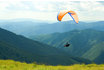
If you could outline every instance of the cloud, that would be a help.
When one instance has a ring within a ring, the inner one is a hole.
[[[5,11],[9,5],[9,4],[2,2],[0,2],[0,11]]]
[[[43,1],[39,0],[35,1],[33,0],[29,0],[31,1],[15,1],[17,2],[13,1],[4,1],[0,2],[0,19],[12,19],[16,18],[14,19],[19,18],[29,18],[41,20],[57,21],[57,13],[61,10],[72,10],[76,12],[77,12],[78,16],[79,16],[79,20],[81,21],[94,20],[92,21],[97,20],[104,20],[103,15],[104,17],[103,11],[104,13],[104,4],[100,2],[92,1],[75,1],[77,2],[73,1],[61,1],[63,0],[59,1],[58,0],[56,1],[53,0],[49,1]],[[64,16],[66,17],[63,19],[68,20],[70,19],[69,16]]]

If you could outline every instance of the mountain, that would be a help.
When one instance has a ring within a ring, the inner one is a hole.
[[[28,30],[36,28],[38,26],[47,24],[49,23],[37,21],[35,20],[36,21],[28,20],[15,20],[1,21],[0,19],[0,27],[4,29],[8,30],[17,34],[23,35],[27,36],[25,35],[28,35],[28,33],[32,33]]]
[[[68,54],[67,53],[60,50],[54,47],[52,47],[46,44],[41,43],[37,41],[34,41],[30,39],[24,37],[20,35],[16,35],[16,34],[0,28],[0,59],[11,59],[24,62],[24,61],[30,63],[30,62],[34,62],[51,65],[57,65],[61,64],[62,65],[66,65],[78,63],[90,63],[90,61],[82,58],[76,57],[74,57]]]
[[[57,22],[49,24],[49,22],[38,21],[34,20],[35,21],[32,20],[28,21],[28,19],[24,21],[20,20],[22,21],[17,21],[13,22],[15,21],[10,21],[0,22],[0,27],[4,28],[5,29],[20,35],[23,35],[27,37],[37,35],[44,34],[48,34],[56,32],[62,32],[60,33],[65,32],[77,29],[79,30],[88,29],[88,28],[98,30],[104,31],[103,26],[104,28],[104,21],[89,22],[85,22],[79,21],[79,24],[75,24],[73,21],[69,21]]]
[[[0,59],[6,59],[4,60],[8,59],[12,59],[18,61],[24,62],[24,61],[28,63],[29,61],[29,63],[34,61],[34,57],[35,58],[32,53],[30,53],[15,47],[15,46],[12,45],[2,41],[0,41]]]
[[[89,59],[99,64],[100,63],[104,63],[104,58],[103,60],[104,56],[104,31],[100,31],[91,29],[86,29],[84,30],[73,30],[68,32],[60,33],[54,33],[46,35],[32,36],[30,37],[31,39],[39,41],[47,44],[61,49],[75,56],[80,56],[84,58]],[[64,46],[66,42],[70,42],[71,46],[70,44],[70,47],[66,48]]]

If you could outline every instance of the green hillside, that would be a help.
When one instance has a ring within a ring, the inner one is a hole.
[[[75,30],[63,33],[55,33],[47,35],[33,36],[29,38],[36,40],[37,40],[44,43],[48,44],[61,49],[64,50],[69,53],[75,56],[79,56],[95,61],[97,63],[104,63],[104,58],[103,60],[104,54],[103,56],[104,52],[104,33],[103,31],[99,31],[90,29],[85,29],[87,30]],[[64,45],[66,42],[70,42],[71,45],[69,46],[71,47],[65,48]]]
[[[13,46],[10,44],[0,41],[0,59],[6,59],[4,60],[9,59],[11,59],[23,62],[25,61],[26,62],[33,62],[35,57],[34,58],[33,54],[30,53],[22,50],[18,48],[17,48],[14,46]]]
[[[34,62],[52,65],[59,65],[57,64],[66,65],[78,63],[90,63],[90,61],[85,59],[74,57],[68,54],[67,53],[60,50],[54,47],[52,47],[48,45],[41,43],[37,41],[34,41],[32,40],[19,35],[17,35],[13,33],[6,30],[0,28],[0,59],[14,59],[12,60],[22,61],[22,62],[24,61],[30,63],[30,62]]]
[[[104,65],[104,58],[103,60],[104,56],[104,42],[100,42],[102,43],[99,43],[95,45],[88,51],[83,55],[83,57],[90,58],[90,60],[94,60],[96,62],[100,64],[101,63],[103,63]],[[89,55],[88,56],[88,54],[89,54]]]

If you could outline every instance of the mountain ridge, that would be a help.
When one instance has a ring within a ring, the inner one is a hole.
[[[41,22],[41,24],[37,22],[29,22],[25,21],[27,22],[10,22],[0,23],[1,24],[3,25],[0,25],[0,27],[4,28],[5,29],[20,35],[23,35],[27,37],[34,35],[47,34],[48,34],[56,32],[61,32],[61,33],[77,29],[77,30],[81,30],[91,28],[92,29],[104,31],[103,26],[104,28],[104,21],[89,22],[85,22],[79,21],[78,25],[77,23],[76,25],[73,21],[69,21],[57,22],[50,24],[49,24],[45,22]],[[4,23],[10,23],[8,24],[4,25],[6,24]]]

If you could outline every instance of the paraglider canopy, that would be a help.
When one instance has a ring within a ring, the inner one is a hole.
[[[57,20],[60,21],[61,21],[63,17],[67,14],[69,14],[72,18],[75,23],[78,23],[78,18],[77,14],[73,11],[70,11],[66,10],[64,11],[60,11],[58,15],[57,16]]]

